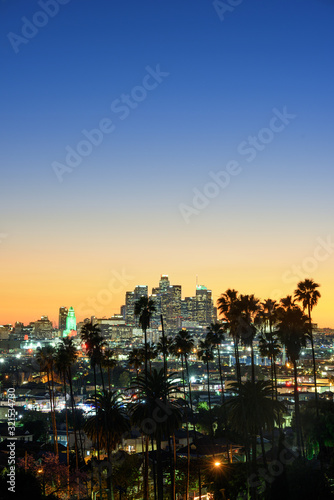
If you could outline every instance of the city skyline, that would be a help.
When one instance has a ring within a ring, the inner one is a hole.
[[[322,327],[334,327],[333,233],[332,216],[334,211],[332,151],[334,71],[332,61],[334,5],[328,0],[311,0],[307,5],[301,0],[275,0],[260,5],[254,0],[235,2],[197,2],[172,0],[158,3],[118,2],[32,1],[2,2],[1,52],[4,66],[1,95],[2,183],[0,234],[0,323],[34,320],[45,314],[56,321],[59,306],[87,309],[88,299],[113,286],[112,300],[96,313],[103,315],[115,314],[124,302],[125,292],[140,283],[154,287],[161,273],[169,274],[172,283],[181,284],[183,297],[192,295],[197,280],[213,291],[213,303],[228,287],[263,299],[283,297],[294,292],[298,282],[308,277],[320,284],[321,297],[311,316]]]
[[[114,306],[112,302],[105,304],[106,300],[113,295],[112,285],[116,285],[116,278],[119,278],[119,285],[121,282],[121,278],[125,279],[126,273],[122,275],[114,272],[112,280],[109,281],[109,286],[102,288],[95,295],[86,296],[85,300],[77,304],[73,305],[73,301],[66,304],[62,304],[44,313],[38,312],[38,306],[36,306],[37,313],[37,317],[27,316],[26,318],[18,317],[11,321],[2,321],[2,324],[11,324],[14,326],[15,322],[20,322],[28,324],[37,320],[46,315],[54,326],[58,327],[60,310],[64,308],[67,310],[73,307],[77,318],[77,322],[81,322],[85,319],[94,316],[98,318],[109,317],[121,314],[121,309],[126,303],[126,296],[128,292],[132,293],[135,288],[143,287],[148,288],[148,296],[154,296],[158,280],[151,285],[136,284],[130,289],[125,289],[123,299],[120,300],[119,307]],[[161,274],[159,278],[165,277],[169,279],[171,286],[180,286],[182,291],[181,294],[182,301],[187,297],[194,297],[197,290],[203,288],[213,292],[211,288],[202,283],[198,284],[198,277],[196,277],[196,281],[193,292],[185,293],[182,283],[177,284],[173,283],[170,276]],[[288,295],[294,295],[294,291],[297,287],[297,282],[294,288],[290,289],[290,293],[279,295],[282,290],[274,289],[271,297],[261,297],[254,293],[255,297],[262,302],[268,298],[271,298],[278,301]],[[334,328],[332,323],[323,323],[318,320],[317,310],[321,303],[322,295],[317,305],[314,309],[312,314],[313,322],[318,324],[319,328]],[[221,295],[216,295],[212,293],[214,307],[217,307],[217,298]],[[254,292],[250,290],[246,292],[250,294]],[[244,293],[242,289],[237,292]],[[122,292],[117,292],[120,297]],[[228,288],[234,287],[228,287],[221,292],[222,293]]]

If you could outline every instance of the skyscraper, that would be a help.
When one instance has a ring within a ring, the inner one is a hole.
[[[58,326],[60,331],[63,332],[66,328],[66,319],[68,314],[68,310],[67,307],[60,307],[59,310],[59,322]]]
[[[208,287],[196,285],[196,320],[200,326],[206,326],[210,324],[214,319],[214,311],[212,297],[212,291],[206,288]]]
[[[63,332],[63,337],[67,336],[72,332],[77,330],[76,319],[75,313],[73,307],[70,307],[68,311],[67,317],[66,320],[66,328]]]

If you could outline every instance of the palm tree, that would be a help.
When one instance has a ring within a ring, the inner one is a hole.
[[[297,373],[297,360],[299,359],[301,348],[306,346],[306,342],[309,331],[308,318],[297,305],[285,308],[279,311],[279,322],[276,330],[281,342],[285,345],[289,359],[293,365],[294,369],[294,389],[295,409],[297,436],[297,441],[299,452],[304,451],[300,418],[299,399]]]
[[[254,353],[253,342],[256,335],[257,331],[254,325],[254,320],[257,313],[259,309],[259,300],[252,295],[240,295],[239,301],[239,305],[241,314],[239,320],[239,335],[242,341],[245,346],[250,347],[251,351],[252,382],[255,382],[255,376]]]
[[[137,377],[139,374],[139,370],[144,362],[145,358],[144,354],[142,350],[143,349],[133,348],[130,352],[128,356],[128,362],[129,366],[134,368],[137,373]]]
[[[63,377],[65,396],[66,424],[67,434],[67,442],[68,440],[68,427],[67,414],[66,393],[67,395],[66,386],[66,379],[68,380],[70,388],[71,407],[72,411],[73,424],[75,444],[76,463],[76,467],[78,470],[79,462],[79,455],[77,437],[77,429],[75,411],[74,404],[74,400],[72,380],[72,373],[71,369],[76,360],[78,353],[73,343],[73,339],[69,337],[61,338],[61,342],[56,354],[55,363],[56,367]]]
[[[110,392],[111,390],[111,373],[113,370],[117,365],[117,361],[114,356],[115,356],[115,351],[109,348],[104,350],[101,363],[102,367],[107,369],[108,381],[108,388]]]
[[[213,347],[207,335],[204,341],[200,341],[198,346],[197,355],[198,359],[202,360],[206,365],[207,375],[208,397],[209,408],[211,423],[211,437],[213,437],[214,432],[213,428],[212,413],[211,401],[210,392],[210,381],[209,364],[214,358]]]
[[[94,378],[94,387],[95,409],[97,409],[98,400],[97,399],[97,391],[96,368],[97,363],[100,367],[101,376],[103,381],[103,375],[101,366],[102,356],[102,348],[104,343],[99,326],[90,322],[86,322],[83,326],[81,330],[81,338],[85,345],[87,354],[89,356],[90,360],[91,367],[93,368]],[[97,443],[97,454],[98,462],[100,459],[100,442],[98,438]],[[97,418],[95,419],[96,431],[96,435],[99,436],[99,419]],[[102,493],[102,489],[101,474],[99,469],[99,482],[100,496]],[[103,384],[103,390],[104,388],[104,382]]]
[[[271,369],[271,374],[273,389],[273,393],[277,400],[277,387],[276,364],[276,359],[280,351],[280,345],[277,340],[277,338],[273,334],[273,328],[277,323],[277,302],[274,300],[268,299],[261,303],[261,308],[256,315],[254,323],[260,327],[261,333],[259,340],[259,350],[262,357],[267,357],[270,359]]]
[[[256,464],[256,442],[257,436],[262,429],[266,427],[270,429],[279,421],[280,412],[285,410],[284,404],[272,398],[272,387],[270,381],[247,381],[240,385],[237,383],[231,384],[231,389],[236,395],[225,403],[229,410],[228,414],[231,428],[244,437],[248,458],[250,450],[250,442],[252,450],[252,461],[254,468]]]
[[[279,311],[282,307],[285,311],[286,310],[293,308],[295,304],[295,300],[293,299],[291,295],[287,295],[286,297],[281,299],[280,302],[280,306]]]
[[[189,399],[191,414],[193,414],[192,405],[191,385],[189,376],[188,357],[192,351],[194,347],[194,341],[192,336],[186,329],[182,329],[177,334],[174,339],[174,343],[171,348],[172,352],[178,357],[181,358],[182,378],[183,386],[183,390],[185,393],[185,388],[184,365],[185,363],[187,380]],[[186,422],[187,444],[187,468],[186,491],[186,497],[188,500],[189,492],[190,464],[190,450],[189,429],[188,416],[186,413]],[[196,434],[195,424],[194,427],[194,439]]]
[[[212,323],[207,329],[207,339],[211,344],[217,348],[218,352],[218,357],[219,369],[221,388],[222,403],[225,403],[224,388],[221,365],[220,346],[224,339],[224,331],[220,323]]]
[[[98,394],[92,399],[87,401],[94,406],[96,414],[88,419],[84,426],[84,431],[90,438],[98,443],[97,447],[106,451],[109,461],[111,465],[111,454],[122,440],[124,433],[128,431],[130,427],[128,418],[124,409],[122,399],[117,391],[105,391],[104,394]],[[111,482],[111,473],[108,474],[108,486],[111,492],[111,498],[114,499],[113,490]]]
[[[222,315],[225,322],[225,327],[229,329],[229,334],[232,338],[234,342],[235,359],[236,367],[236,377],[238,382],[241,383],[240,361],[239,356],[239,348],[238,346],[240,338],[240,330],[239,326],[240,318],[240,306],[239,295],[237,291],[233,289],[227,289],[221,296],[217,301],[219,311]]]
[[[47,376],[48,389],[49,393],[50,405],[50,410],[52,422],[53,429],[54,443],[54,447],[56,456],[58,456],[58,446],[57,431],[55,410],[54,391],[54,367],[55,349],[49,345],[45,347],[37,349],[36,360],[40,367],[40,372],[46,372]]]
[[[158,352],[157,348],[156,348],[155,344],[148,342],[147,345],[147,358],[149,363],[150,369],[150,374],[152,370],[152,361],[157,358]],[[145,355],[145,351],[144,353],[144,357]]]
[[[313,279],[307,279],[299,282],[295,291],[294,295],[297,300],[302,303],[303,311],[307,310],[308,317],[309,321],[309,335],[311,343],[312,353],[315,396],[317,416],[319,416],[319,410],[317,389],[316,368],[315,356],[314,347],[312,327],[312,323],[311,314],[313,307],[318,304],[318,299],[321,297],[320,292],[316,289],[320,286],[317,282],[316,284]]]
[[[159,370],[153,369],[152,373],[148,373],[147,377],[143,376],[139,376],[135,382],[134,386],[138,391],[136,402],[131,406],[131,416],[133,424],[140,425],[143,434],[147,437],[155,438],[157,455],[157,480],[158,500],[163,500],[163,481],[163,473],[161,449],[162,438],[168,432],[173,432],[180,427],[182,420],[182,409],[173,399],[179,391],[178,387],[174,380],[174,375],[170,375],[165,377],[163,369]]]
[[[271,374],[273,394],[277,400],[277,386],[276,363],[276,359],[280,352],[281,345],[279,343],[277,338],[270,332],[265,331],[259,336],[259,350],[260,354],[263,358],[266,357],[270,359],[271,367]]]
[[[168,337],[162,336],[156,346],[158,353],[159,353],[163,354],[165,375],[167,376],[167,362],[168,356],[172,351],[173,353],[173,346],[174,340],[172,337]]]
[[[150,322],[152,315],[156,309],[155,304],[153,300],[143,296],[141,297],[135,302],[134,311],[135,316],[139,318],[139,324],[142,329],[144,333],[145,360],[145,373],[147,377],[148,362],[147,341],[147,330],[150,326]]]

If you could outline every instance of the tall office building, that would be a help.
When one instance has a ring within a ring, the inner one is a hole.
[[[68,313],[68,308],[66,307],[60,307],[59,310],[59,321],[58,326],[60,331],[63,332],[66,328],[66,321]]]
[[[63,337],[68,336],[71,332],[75,332],[77,329],[76,319],[75,312],[73,308],[74,307],[70,307],[68,311],[68,312],[66,320],[66,328],[63,332]]]
[[[181,314],[182,320],[187,321],[196,322],[197,317],[196,312],[196,297],[185,297],[185,299],[181,301]]]
[[[142,297],[148,297],[148,286],[146,285],[139,285],[135,287],[134,292],[134,298],[135,302]]]
[[[53,329],[52,322],[49,320],[47,316],[42,316],[41,319],[34,322],[34,336],[37,338],[41,339],[48,338],[52,338],[53,333]]]
[[[125,316],[125,321],[127,325],[129,325],[133,326],[135,318],[134,317],[134,292],[126,292]]]
[[[204,286],[196,286],[196,320],[198,324],[202,326],[206,326],[210,324],[214,319],[214,311],[212,298],[212,294],[211,290],[209,290]]]

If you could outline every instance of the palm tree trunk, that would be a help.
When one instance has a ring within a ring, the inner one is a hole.
[[[109,393],[111,390],[111,381],[110,372],[110,368],[109,366],[107,367],[108,373],[108,381]]]
[[[73,422],[73,426],[75,445],[76,465],[77,470],[79,467],[79,460],[78,445],[77,438],[76,419],[75,414],[74,399],[72,381],[71,371],[71,367],[69,365],[68,370],[68,378],[70,387],[71,403]],[[81,436],[80,434],[80,438],[81,440]]]
[[[159,435],[156,440],[157,458],[157,472],[158,500],[163,500],[163,473],[162,460],[161,443],[161,439]]]
[[[63,374],[64,391],[65,403],[65,411],[66,431],[67,444],[66,448],[67,460],[67,464],[68,472],[67,470],[68,476],[67,480],[68,482],[68,495],[70,498],[70,470],[69,449],[69,439],[68,418],[68,413],[67,408],[66,393],[67,395],[66,386],[66,373],[64,369]]]
[[[297,445],[300,456],[303,452],[304,455],[304,448],[302,432],[301,425],[300,417],[299,398],[298,387],[297,374],[297,370],[296,361],[293,362],[294,370],[294,387],[295,407],[296,425]]]
[[[145,438],[145,452],[144,473],[144,500],[149,500],[149,477],[148,479],[149,473],[149,438],[147,435]]]
[[[239,356],[238,339],[236,338],[234,338],[235,359],[236,367],[236,377],[240,388],[241,385],[241,378],[240,363]]]
[[[186,489],[186,500],[188,500],[189,496],[189,486],[190,466],[190,445],[189,436],[188,417],[186,413],[186,424],[187,444],[187,468]],[[185,388],[184,373],[184,369],[183,354],[181,354],[181,361],[182,373],[183,391],[185,395]]]
[[[164,367],[164,373],[165,379],[167,376],[167,361],[166,340],[165,336],[163,319],[163,315],[161,313],[160,317],[161,321],[162,333],[162,343],[164,347],[163,355]]]
[[[47,374],[47,378],[48,388],[50,403],[50,409],[53,432],[54,440],[54,445],[55,455],[58,455],[58,451],[57,432],[55,418],[55,417],[53,409],[53,402],[51,384],[49,368],[46,372]]]
[[[210,420],[211,436],[213,440],[214,434],[213,428],[212,409],[211,404],[210,387],[210,383],[209,366],[208,357],[206,362],[207,368],[207,376],[208,384],[207,382],[208,388],[208,400],[209,406]]]
[[[254,358],[254,354],[253,341],[251,341],[251,367],[252,383],[255,384],[255,371]]]
[[[52,365],[50,369],[51,375],[51,382],[52,392],[51,390],[52,398],[53,413],[54,419],[54,425],[55,435],[55,439],[56,447],[55,445],[56,452],[57,457],[58,455],[58,441],[57,432],[56,421],[55,404],[54,391],[55,393],[54,382],[53,370]]]
[[[221,364],[220,347],[219,343],[217,346],[218,348],[218,356],[219,370],[221,386],[221,392],[222,404],[224,404],[225,400],[224,388],[223,383],[222,371]]]
[[[100,497],[102,497],[102,483],[100,467],[100,443],[99,428],[98,421],[97,400],[97,391],[96,370],[96,366],[94,362],[93,366],[94,378],[94,397],[95,401],[96,421],[96,440],[98,464],[98,469],[99,487]]]
[[[102,366],[100,362],[99,365],[99,366],[101,378],[103,391],[103,394],[105,394],[105,387],[104,376]]]
[[[156,462],[154,458],[154,440],[152,434],[151,437],[151,446],[152,456],[153,472],[153,476],[154,494],[154,500],[158,499],[157,498],[157,481],[156,466]]]
[[[309,321],[310,337],[312,353],[313,369],[314,382],[315,394],[315,400],[316,406],[317,418],[319,418],[319,408],[318,399],[317,386],[316,369],[316,365],[314,347],[313,336],[312,327],[311,316],[311,312],[310,303],[308,303],[308,313]]]
[[[148,357],[147,340],[147,330],[145,327],[144,331],[144,335],[145,349],[145,381],[147,385],[148,367]]]

